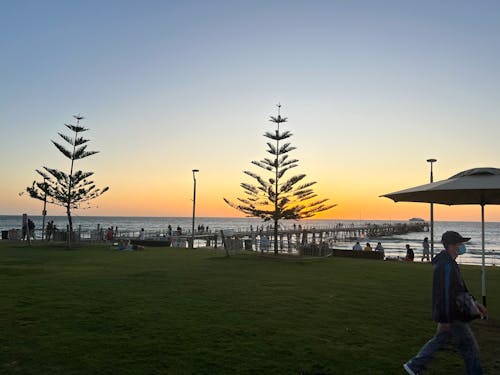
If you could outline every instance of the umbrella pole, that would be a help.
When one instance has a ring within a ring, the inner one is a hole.
[[[486,305],[486,289],[485,270],[485,230],[484,209],[484,204],[481,204],[481,209],[482,231],[482,303],[485,307]]]
[[[431,246],[431,260],[435,259],[434,258],[434,216],[433,203],[431,203],[430,206],[430,228]]]

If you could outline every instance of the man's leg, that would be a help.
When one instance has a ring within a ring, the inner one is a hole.
[[[466,373],[469,375],[482,375],[483,371],[480,362],[480,358],[479,347],[468,323],[460,322],[456,322],[452,323],[451,328],[455,342],[460,353],[463,358],[466,369]]]
[[[436,352],[445,346],[449,341],[451,337],[449,330],[445,331],[441,329],[441,325],[439,323],[435,336],[428,341],[421,349],[415,357],[405,364],[416,374],[420,374],[423,370],[424,371],[429,363],[434,357]]]

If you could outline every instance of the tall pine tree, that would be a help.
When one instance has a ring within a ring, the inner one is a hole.
[[[44,171],[36,170],[39,175],[43,177],[44,181],[40,182],[34,181],[32,185],[26,189],[32,198],[41,200],[45,200],[49,203],[65,207],[68,220],[69,231],[68,236],[68,244],[71,244],[71,233],[73,233],[73,226],[71,210],[80,208],[82,204],[98,197],[110,189],[106,187],[102,189],[97,188],[93,181],[88,179],[95,173],[75,170],[75,161],[79,160],[98,153],[98,151],[87,151],[87,145],[88,139],[84,139],[80,134],[90,129],[80,126],[80,121],[84,119],[81,115],[74,116],[77,122],[76,125],[68,124],[64,124],[68,129],[73,132],[73,137],[62,133],[58,133],[61,138],[70,146],[69,149],[59,143],[52,140],[52,142],[63,155],[70,160],[69,174],[57,169],[47,167],[43,167]]]
[[[277,104],[278,112],[277,116],[270,116],[270,121],[277,125],[274,132],[267,132],[263,135],[270,140],[267,144],[267,152],[272,156],[258,161],[251,161],[254,165],[265,171],[268,177],[263,177],[251,171],[246,170],[243,172],[255,181],[253,184],[244,182],[239,185],[244,189],[245,197],[237,198],[238,204],[224,198],[224,201],[232,207],[244,213],[248,216],[261,218],[265,221],[274,221],[274,253],[278,255],[278,233],[279,221],[283,219],[292,219],[297,220],[311,217],[319,213],[330,209],[336,206],[335,204],[327,204],[328,198],[318,199],[311,186],[317,182],[303,182],[306,174],[298,174],[285,179],[287,172],[298,166],[298,160],[290,157],[289,153],[297,148],[284,141],[292,136],[292,132],[280,130],[280,125],[287,122],[287,118],[280,115],[281,105]]]

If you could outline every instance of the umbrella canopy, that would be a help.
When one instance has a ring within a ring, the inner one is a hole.
[[[445,180],[427,184],[383,195],[397,202],[403,201],[410,202],[421,202],[442,204],[449,205],[461,205],[478,204],[482,205],[495,204],[500,204],[500,168],[475,168],[457,174]]]
[[[464,171],[444,180],[423,185],[383,195],[397,202],[403,201],[410,202],[421,202],[442,204],[449,205],[465,205],[476,204],[481,205],[482,235],[482,288],[483,304],[486,305],[485,259],[484,220],[484,206],[490,204],[500,205],[500,168],[475,168]]]

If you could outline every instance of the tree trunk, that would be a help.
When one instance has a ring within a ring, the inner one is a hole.
[[[67,240],[68,248],[72,247],[71,246],[71,237],[73,229],[71,213],[71,196],[73,185],[73,170],[75,158],[76,144],[77,137],[79,133],[75,130],[74,134],[73,145],[73,150],[71,158],[71,162],[69,178],[68,195],[68,199],[66,209],[67,209],[67,213],[69,229],[67,235]],[[80,118],[77,118],[77,126],[79,126]]]
[[[68,248],[71,248],[71,238],[73,230],[73,225],[72,220],[70,207],[68,205],[66,210],[68,221],[67,240],[67,244]]]
[[[278,255],[278,221],[276,218],[274,221],[274,251],[275,255]]]

